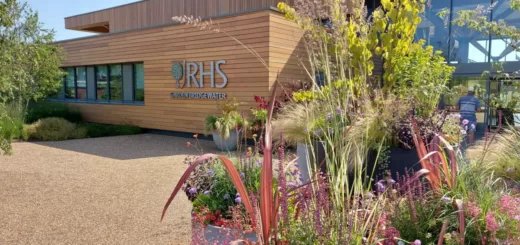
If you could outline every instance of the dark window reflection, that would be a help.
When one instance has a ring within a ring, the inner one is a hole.
[[[120,65],[110,65],[110,93],[109,91],[110,96],[110,100],[115,101],[121,101],[123,100],[123,96],[122,94],[123,90],[122,71],[122,66]]]
[[[75,69],[73,68],[67,68],[67,74],[66,81],[65,86],[66,84],[65,97],[68,99],[74,99],[76,98],[75,85]]]
[[[134,86],[135,90],[134,91],[134,95],[135,101],[144,102],[144,65],[142,64],[135,64],[134,67],[134,82],[135,82]]]
[[[97,93],[96,91],[97,96],[97,100],[108,100],[108,67],[106,66],[96,66],[96,87]]]
[[[76,68],[77,80],[76,84],[77,86],[77,99],[84,100],[88,99],[87,98],[87,90],[86,71],[86,67],[78,67]]]

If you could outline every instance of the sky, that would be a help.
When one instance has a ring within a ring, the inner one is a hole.
[[[43,23],[45,28],[49,29],[53,29],[56,31],[55,40],[58,41],[82,37],[96,34],[65,29],[64,18],[67,17],[89,12],[99,10],[129,3],[135,2],[138,0],[21,0],[27,2],[31,8],[39,13],[39,20]]]

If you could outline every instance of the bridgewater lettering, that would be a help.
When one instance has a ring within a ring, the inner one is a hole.
[[[227,93],[221,93],[203,92],[175,92],[170,94],[172,98],[185,99],[227,99]]]

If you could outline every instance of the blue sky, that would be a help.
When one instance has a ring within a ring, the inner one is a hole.
[[[56,32],[55,40],[59,41],[69,39],[92,35],[92,33],[69,30],[64,29],[64,18],[70,16],[112,7],[137,1],[135,0],[24,0],[30,5],[33,10],[38,11],[40,20],[44,24],[45,28],[54,29]]]

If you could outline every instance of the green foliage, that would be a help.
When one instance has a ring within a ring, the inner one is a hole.
[[[240,113],[238,112],[238,108],[242,103],[237,102],[236,98],[231,100],[217,101],[217,106],[222,112],[221,116],[207,115],[205,121],[205,132],[208,133],[212,132],[214,130],[218,132],[224,140],[229,138],[231,130],[240,129],[244,127],[247,123]]]
[[[12,152],[11,143],[13,139],[18,139],[20,138],[25,139],[28,137],[24,134],[23,125],[23,111],[21,107],[14,103],[9,104],[5,105],[0,104],[0,153],[11,154]]]
[[[311,91],[299,91],[293,93],[293,98],[295,102],[309,102],[313,101],[317,99],[317,95],[315,92]]]
[[[253,119],[251,123],[251,128],[252,126],[253,130],[259,130],[265,125],[267,118],[268,115],[267,114],[268,111],[265,109],[259,109],[253,108],[255,109],[251,109],[251,111],[253,115]]]
[[[0,64],[0,98],[3,102],[10,101],[16,101],[22,105],[31,100],[36,100],[47,97],[48,95],[56,92],[60,86],[64,75],[60,68],[63,57],[61,48],[53,44],[54,34],[54,30],[48,30],[43,28],[43,24],[39,22],[38,14],[34,12],[28,7],[27,3],[21,3],[15,0],[10,0],[0,3],[1,14],[0,25]]]
[[[474,164],[480,168],[489,172],[493,172],[495,176],[500,177],[518,182],[520,182],[520,133],[513,126],[510,129],[496,135],[489,137],[489,141],[481,141],[467,150],[467,156]]]
[[[87,130],[82,127],[77,127],[77,125],[66,120],[61,118],[46,118],[38,121],[26,127],[26,131],[30,139],[46,141],[61,141],[71,139],[78,139],[87,137]]]
[[[81,123],[82,119],[81,113],[77,110],[73,109],[68,105],[63,103],[59,103],[44,101],[34,102],[29,104],[28,112],[26,118],[25,122],[30,124],[42,119],[51,117],[55,117],[62,118],[68,121],[75,123]]]
[[[195,179],[200,183],[196,186],[205,186],[204,190],[198,190],[199,193],[193,202],[193,206],[195,210],[206,207],[212,212],[219,210],[228,218],[230,214],[228,214],[229,207],[237,205],[235,201],[237,197],[237,190],[233,187],[235,186],[223,166],[219,164],[212,163],[205,167],[204,170]],[[251,158],[247,159],[243,164],[239,164],[239,159],[231,159],[235,164],[236,169],[241,173],[241,177],[248,192],[258,194],[260,186],[261,167],[257,164],[255,159]],[[209,194],[203,193],[209,190]],[[205,182],[203,184],[199,182]]]
[[[82,127],[86,127],[87,132],[87,136],[91,138],[106,137],[114,136],[129,135],[133,135],[142,133],[142,129],[138,126],[126,125],[115,125],[95,123],[87,123]]]
[[[451,80],[455,67],[444,64],[444,59],[439,51],[434,52],[432,46],[424,47],[425,40],[421,40],[417,43],[412,43],[407,51],[407,55],[394,57],[392,59],[395,64],[393,64],[393,73],[386,73],[389,80],[396,80],[390,84],[395,84],[395,87],[389,87],[402,99],[406,98],[413,103],[419,116],[427,116],[432,115],[436,108],[440,98],[441,94],[447,90],[446,84]]]

